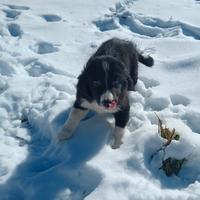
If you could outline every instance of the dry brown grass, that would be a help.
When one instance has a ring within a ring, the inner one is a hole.
[[[168,141],[165,144],[165,146],[168,146],[172,141],[173,140],[178,140],[180,139],[180,135],[178,133],[177,134],[175,129],[174,127],[171,131],[166,125],[165,126],[163,122],[157,114],[155,112],[156,117],[157,115],[158,121],[158,132],[162,138],[166,139]]]
[[[180,139],[180,135],[176,132],[175,128],[171,129],[167,127],[156,113],[155,114],[158,119],[158,131],[159,135],[167,141],[163,143],[163,145],[151,156],[151,160],[153,159],[155,155],[157,155],[158,152],[162,151],[164,152],[162,162],[162,166],[158,169],[162,169],[168,177],[169,176],[174,175],[172,174],[178,175],[179,171],[180,171],[182,166],[187,160],[186,158],[180,159],[169,157],[166,159],[164,159],[165,155],[165,151],[167,147],[167,146],[171,144],[172,140],[176,140],[179,141]]]

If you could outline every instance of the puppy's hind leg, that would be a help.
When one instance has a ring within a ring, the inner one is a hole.
[[[73,107],[66,122],[65,122],[64,126],[61,131],[58,135],[58,140],[60,141],[69,139],[73,134],[81,119],[83,119],[88,112],[88,110],[86,109],[81,109]]]

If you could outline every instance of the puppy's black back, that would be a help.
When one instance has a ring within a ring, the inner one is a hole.
[[[138,57],[138,53],[136,49],[136,47],[132,42],[116,38],[111,38],[113,39],[108,40],[102,44],[93,56],[95,57],[97,56],[106,55],[114,57],[118,60],[120,61],[130,70],[131,67],[137,68]]]

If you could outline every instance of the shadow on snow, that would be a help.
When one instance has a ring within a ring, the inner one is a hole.
[[[4,184],[0,185],[1,200],[21,200],[25,199],[34,200],[41,200],[45,199],[52,200],[62,194],[69,196],[69,199],[82,199],[95,189],[101,181],[102,177],[99,171],[93,168],[87,164],[87,161],[96,155],[102,149],[106,142],[110,129],[110,125],[102,117],[98,116],[93,113],[90,113],[79,125],[72,139],[57,145],[52,140],[42,137],[43,134],[35,128],[28,126],[32,140],[28,146],[29,155],[27,157],[25,161],[18,166],[10,178]],[[61,113],[53,120],[52,125],[54,130],[59,130],[67,118],[69,113],[69,111]]]

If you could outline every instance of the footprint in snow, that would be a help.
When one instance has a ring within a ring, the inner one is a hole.
[[[163,110],[169,106],[170,102],[167,98],[161,97],[149,97],[151,98],[147,98],[145,104],[145,110],[155,111],[159,111]]]
[[[182,95],[176,94],[172,94],[171,96],[170,94],[171,101],[173,105],[181,105],[188,106],[191,102],[192,101],[188,98]]]
[[[53,53],[59,51],[59,48],[57,47],[58,46],[51,43],[47,42],[40,42],[36,44],[34,44],[36,45],[30,48],[35,52],[39,54],[44,54]]]
[[[160,38],[171,37],[175,37],[180,35],[184,35],[186,37],[191,37],[197,40],[200,40],[200,36],[199,34],[200,28],[183,22],[171,19],[165,21],[159,18],[152,17],[140,15],[141,14],[135,14],[127,10],[125,6],[120,5],[120,6],[117,4],[115,9],[112,9],[113,14],[108,14],[107,16],[106,14],[104,18],[93,22],[96,27],[102,32],[114,30],[120,28],[124,28],[141,37],[156,37]],[[196,2],[200,2],[199,0]]]
[[[119,21],[120,25],[125,27],[126,28],[127,28],[134,33],[141,35],[143,35],[149,37],[164,37],[162,38],[169,37],[174,37],[178,36],[182,34],[186,37],[191,37],[197,40],[200,40],[200,37],[199,32],[200,28],[199,27],[190,25],[180,21],[176,21],[172,19],[165,21],[159,18],[151,17],[146,16],[134,15],[128,12],[124,12],[119,14]]]
[[[11,9],[16,10],[28,10],[31,9],[27,6],[13,5],[7,5],[9,4],[5,5]]]
[[[0,60],[0,75],[4,76],[8,76],[9,77],[13,76],[16,72],[14,68],[11,64],[8,63],[3,60]],[[1,84],[2,79],[0,82]]]
[[[9,25],[8,23],[8,30],[11,36],[16,37],[21,37],[23,33],[23,31],[22,31],[20,26],[18,24],[14,23],[10,23]]]
[[[60,16],[53,14],[45,14],[43,15],[40,16],[46,21],[49,22],[56,22],[61,21],[62,18]]]
[[[95,26],[99,28],[99,30],[103,32],[118,29],[116,28],[120,28],[119,27],[116,22],[113,18],[109,18],[102,20],[98,20],[93,22]]]
[[[33,61],[33,62],[26,66],[26,68],[25,68],[29,75],[29,76],[36,77],[40,77],[42,75],[46,74],[50,72],[55,74],[59,74],[58,73],[55,68],[52,68],[54,67],[40,62],[38,61]]]
[[[12,19],[16,19],[21,13],[21,12],[14,10],[3,10],[3,11],[6,15],[6,17]]]
[[[189,127],[190,127],[193,132],[200,134],[200,128],[199,124],[200,120],[200,113],[193,111],[188,112],[190,111],[186,112],[182,117],[182,121],[183,119]]]
[[[160,82],[156,80],[152,79],[150,79],[146,77],[141,76],[139,79],[144,83],[145,87],[145,88],[149,89],[148,88],[156,87],[160,85]]]

